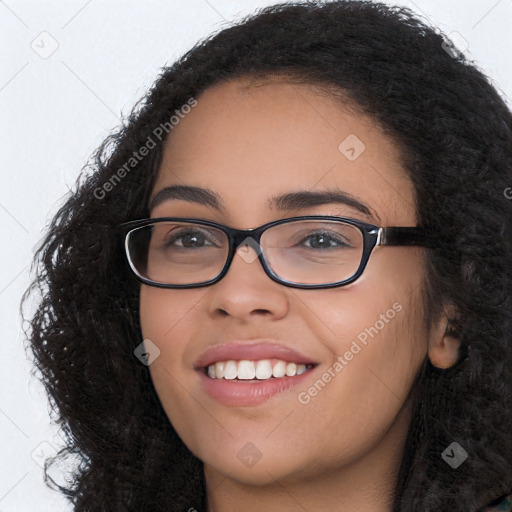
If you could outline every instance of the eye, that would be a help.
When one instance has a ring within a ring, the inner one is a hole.
[[[334,233],[327,231],[316,231],[304,236],[302,244],[308,248],[315,249],[342,248],[347,248],[351,247],[350,241],[342,238],[338,233]],[[308,241],[309,243],[304,243],[304,241]]]
[[[208,231],[196,228],[182,228],[173,230],[166,236],[163,244],[165,248],[169,248],[175,245],[186,249],[193,248],[202,248],[207,247],[216,246],[214,234]]]

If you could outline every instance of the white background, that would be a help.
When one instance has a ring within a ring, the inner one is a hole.
[[[0,373],[0,512],[50,512],[72,510],[62,497],[46,488],[37,460],[62,444],[49,420],[47,400],[37,379],[30,374],[32,367],[26,356],[19,312],[20,296],[29,284],[29,268],[34,249],[45,225],[56,211],[91,153],[118,123],[121,112],[125,114],[146,91],[164,65],[171,63],[200,39],[261,7],[275,3],[267,0],[216,0],[138,1],[76,0],[66,1],[0,0],[0,145],[0,213],[2,252],[0,276],[0,304],[1,348],[4,360]],[[465,52],[492,80],[504,97],[512,98],[512,0],[416,0],[388,2],[407,6],[426,17],[446,34],[455,33],[452,40],[459,45],[469,44]],[[52,44],[59,46],[52,55],[44,59],[31,46],[41,52],[50,50]]]

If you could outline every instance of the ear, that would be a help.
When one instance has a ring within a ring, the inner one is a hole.
[[[432,326],[428,344],[428,357],[433,366],[443,369],[447,369],[457,363],[459,359],[460,338],[455,329],[456,311],[452,305],[448,305],[444,309],[436,323]]]

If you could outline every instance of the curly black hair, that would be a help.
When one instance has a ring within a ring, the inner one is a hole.
[[[459,315],[452,328],[461,341],[461,359],[453,367],[441,371],[426,359],[416,382],[414,410],[395,494],[393,512],[473,512],[512,490],[512,200],[506,197],[512,183],[512,120],[510,110],[482,71],[462,54],[450,47],[444,35],[406,9],[368,1],[344,0],[328,2],[290,2],[267,7],[201,41],[174,64],[163,69],[151,89],[124,119],[118,130],[107,137],[84,168],[72,192],[53,219],[33,262],[37,274],[22,301],[38,292],[38,306],[26,329],[36,368],[50,398],[52,412],[68,445],[45,466],[45,481],[66,495],[77,511],[207,511],[207,499],[202,462],[189,451],[174,430],[157,397],[147,367],[133,355],[142,338],[138,314],[139,284],[132,278],[115,227],[125,221],[148,217],[148,198],[160,164],[165,137],[155,137],[155,128],[165,125],[188,102],[213,85],[242,77],[280,77],[290,82],[322,87],[341,96],[374,119],[399,148],[403,165],[414,185],[419,222],[435,239],[436,248],[428,251],[427,321],[436,319],[444,303],[451,302]],[[57,484],[48,473],[53,464],[71,455],[80,458],[68,486]],[[440,457],[445,447],[456,441],[469,453],[466,461],[455,470]],[[155,146],[142,158],[139,151],[150,138]]]

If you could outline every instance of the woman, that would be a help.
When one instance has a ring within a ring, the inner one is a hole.
[[[512,203],[506,194],[511,182],[511,115],[505,104],[482,74],[407,10],[358,0],[326,3],[283,4],[267,8],[201,43],[163,73],[123,128],[99,147],[93,172],[83,176],[77,190],[57,214],[41,249],[37,281],[43,294],[30,334],[32,350],[69,442],[68,451],[83,459],[70,488],[59,487],[80,510],[267,510],[477,511],[509,509],[512,486],[511,235]]]

